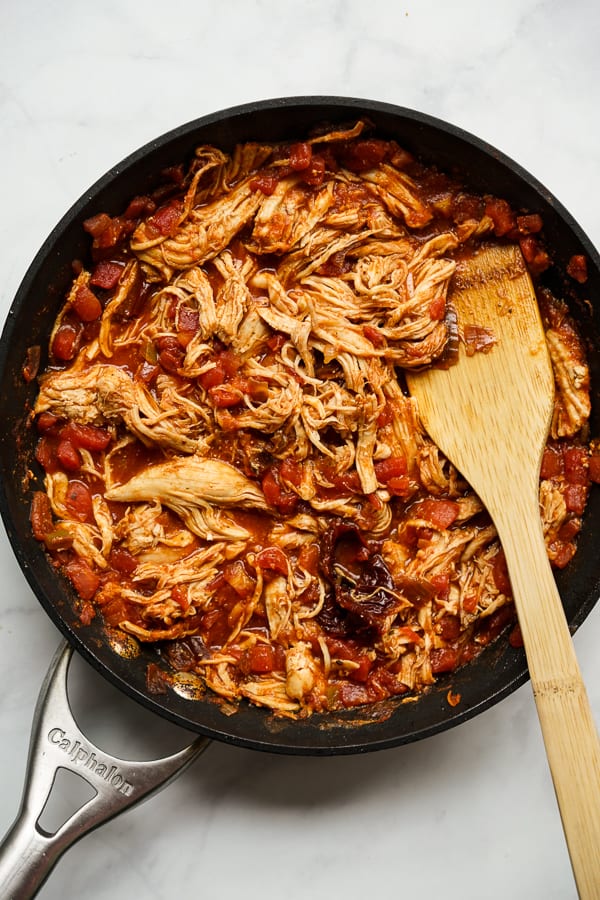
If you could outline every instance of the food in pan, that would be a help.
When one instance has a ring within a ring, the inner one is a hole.
[[[494,336],[479,328],[459,332],[449,298],[454,269],[484,241],[519,241],[534,281],[551,265],[541,239],[542,221],[535,212],[515,211],[501,198],[474,195],[456,179],[418,161],[393,141],[380,139],[363,120],[343,130],[324,129],[297,143],[238,145],[230,154],[211,146],[199,146],[191,163],[168,169],[153,195],[134,197],[120,215],[101,213],[83,223],[92,240],[90,264],[75,261],[73,283],[53,327],[32,420],[40,435],[36,457],[44,473],[44,489],[33,493],[31,529],[74,589],[83,625],[100,615],[108,628],[154,644],[165,663],[148,669],[151,689],[166,690],[173,672],[194,672],[214,696],[235,702],[244,699],[290,717],[348,708],[397,696],[416,697],[440,676],[470,661],[505,629],[519,643],[508,577],[493,525],[476,495],[426,435],[403,384],[403,369],[454,363],[460,340],[470,353],[493,352]],[[556,378],[557,394],[551,434],[542,462],[540,502],[549,557],[556,567],[564,567],[573,556],[591,482],[600,476],[599,455],[589,439],[589,375],[582,341],[563,301],[539,285],[538,298]],[[571,260],[571,277],[585,281],[585,258]]]

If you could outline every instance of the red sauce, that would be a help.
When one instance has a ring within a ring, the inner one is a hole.
[[[377,488],[364,493],[357,463],[341,470],[328,454],[300,459],[280,451],[277,429],[264,433],[239,427],[243,414],[269,397],[269,377],[245,371],[246,356],[215,335],[206,338],[198,360],[199,375],[184,377],[187,349],[198,345],[203,313],[192,297],[183,303],[173,285],[159,296],[162,286],[139,268],[110,323],[112,336],[144,331],[160,298],[162,327],[153,327],[144,340],[112,347],[104,362],[123,371],[159,404],[161,378],[190,403],[209,410],[216,425],[202,453],[233,465],[264,493],[267,511],[235,508],[235,524],[250,534],[243,558],[225,559],[216,568],[206,604],[195,598],[190,579],[164,588],[178,635],[163,644],[174,667],[182,671],[199,670],[213,649],[227,653],[233,683],[240,686],[255,678],[286,677],[286,654],[295,637],[293,616],[273,636],[271,619],[282,612],[268,608],[259,588],[309,574],[301,600],[306,609],[320,608],[305,639],[323,671],[328,660],[327,695],[308,695],[313,708],[348,708],[406,694],[411,689],[402,679],[404,652],[414,653],[425,644],[417,615],[409,626],[401,616],[406,603],[415,611],[436,601],[429,660],[434,677],[450,673],[473,658],[515,620],[504,554],[499,550],[493,560],[491,581],[505,601],[493,614],[465,627],[462,616],[477,616],[478,596],[465,592],[461,610],[449,611],[456,574],[447,567],[417,578],[393,568],[386,556],[386,541],[393,541],[410,560],[428,551],[438,534],[461,526],[461,498],[440,485],[430,491],[419,478],[418,464],[398,450],[373,462]],[[392,165],[414,180],[415,195],[424,206],[410,234],[421,242],[450,230],[459,235],[485,219],[496,240],[518,242],[534,279],[550,265],[539,214],[514,208],[504,199],[470,193],[458,180],[422,165],[394,142],[373,137],[322,143],[307,140],[277,147],[247,183],[251,192],[271,196],[288,176],[307,204],[330,175],[342,169],[355,177],[336,180],[329,215],[333,222],[351,202],[355,216],[350,233],[369,228],[381,209],[372,185],[357,176]],[[93,266],[86,281],[73,290],[50,346],[52,371],[67,369],[82,348],[101,338],[100,319],[123,286],[135,258],[129,240],[141,224],[149,241],[175,237],[186,212],[191,173],[180,165],[165,172],[165,181],[152,196],[133,197],[122,215],[97,214],[83,224],[92,241]],[[37,462],[47,474],[66,477],[65,508],[73,521],[92,526],[103,487],[99,474],[109,453],[111,481],[119,485],[170,457],[169,451],[140,438],[119,444],[126,431],[117,413],[106,421],[72,421],[44,411],[37,418]],[[57,528],[48,495],[36,492],[31,507],[32,530],[64,572],[81,600],[81,622],[90,623],[97,606],[107,624],[116,628],[126,622],[149,633],[168,630],[169,623],[143,608],[157,589],[156,573],[140,582],[140,556],[122,537],[115,539],[102,568],[76,554],[73,537]],[[571,560],[592,481],[600,482],[600,452],[574,440],[550,441],[542,457],[541,476],[562,494],[567,514],[549,541],[549,557],[559,569]],[[308,475],[313,476],[315,499],[327,509],[327,501],[358,497],[357,522],[330,514],[328,529],[316,536],[298,529],[305,539],[277,545],[272,536],[274,523],[315,514],[304,491]],[[579,359],[583,346],[564,306],[542,291],[539,303],[546,325],[558,329],[567,346]],[[241,229],[228,248],[237,265],[254,264],[264,274],[277,272],[277,254],[252,255],[248,230]],[[444,293],[437,294],[427,307],[431,323],[446,326],[450,356],[458,352],[458,330]],[[314,272],[322,278],[349,278],[357,261],[346,247],[329,256]],[[289,341],[283,325],[268,330],[252,359],[267,368]],[[491,352],[495,337],[476,324],[466,326],[462,338],[470,352]],[[167,543],[184,528],[180,517],[164,506],[155,524]],[[371,321],[359,329],[376,354],[389,346],[379,321]],[[315,355],[315,377],[344,379],[339,359]],[[202,271],[216,298],[227,285],[215,262],[207,260]],[[394,427],[395,409],[388,396],[377,414],[378,437]],[[385,495],[391,507],[391,522],[385,535],[371,530]],[[386,657],[381,641],[391,621],[404,650]],[[112,523],[117,527],[131,511],[129,504],[105,501]],[[582,284],[587,277],[585,257],[573,256],[566,271]],[[173,556],[188,557],[207,543],[196,536]],[[258,304],[265,303],[265,290],[254,284],[247,288]],[[125,585],[145,602],[129,602],[117,590]],[[155,670],[149,680],[161,691],[169,679]],[[477,242],[466,240],[455,255],[472,255]],[[482,512],[473,527],[484,529],[490,522]],[[418,361],[420,349],[409,344],[405,353]],[[302,381],[288,366],[290,383]],[[513,629],[510,643],[519,646],[519,634]],[[460,702],[460,696],[447,694],[450,705]]]

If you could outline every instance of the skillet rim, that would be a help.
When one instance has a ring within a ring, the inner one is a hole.
[[[139,677],[132,682],[129,662],[103,647],[99,628],[79,628],[67,598],[70,589],[53,575],[55,599],[50,599],[42,570],[35,565],[45,557],[38,544],[16,526],[15,508],[19,498],[10,494],[11,479],[18,473],[8,448],[12,431],[0,435],[0,512],[15,556],[29,584],[46,612],[73,646],[101,674],[136,701],[174,723],[220,741],[259,750],[300,755],[348,754],[382,749],[419,740],[467,721],[502,700],[529,679],[523,653],[496,647],[484,650],[486,667],[491,674],[491,685],[485,696],[470,700],[469,684],[462,686],[460,673],[472,674],[478,668],[476,659],[413,703],[385,702],[365,714],[365,710],[338,717],[328,714],[324,723],[317,717],[291,724],[275,719],[263,710],[248,706],[226,719],[216,704],[183,700],[169,692],[169,703],[142,690]],[[24,307],[54,252],[59,258],[54,264],[65,268],[73,257],[60,256],[61,240],[69,230],[81,226],[82,214],[101,194],[162,151],[187,143],[190,148],[204,138],[191,140],[200,131],[223,126],[232,133],[241,122],[249,130],[255,117],[300,114],[314,123],[331,114],[363,115],[404,124],[417,133],[436,132],[439,138],[465,145],[472,157],[485,159],[544,201],[588,257],[594,281],[600,285],[600,256],[577,222],[550,191],[521,166],[495,147],[461,128],[427,114],[393,104],[351,97],[310,95],[269,99],[230,107],[190,121],[154,138],[113,166],[76,200],[54,227],[31,262],[8,312],[0,341],[0,401],[4,409],[8,374],[12,375],[13,387],[18,388],[12,350],[17,340]],[[573,633],[595,605],[600,589],[600,570],[587,585],[585,598],[568,611],[569,624]],[[444,699],[448,689],[457,690],[461,687],[465,705],[451,708]],[[189,716],[190,705],[210,711],[208,723]],[[423,702],[429,703],[434,721],[418,721]],[[599,491],[592,492],[593,514],[600,522]],[[13,429],[22,424],[22,417],[13,417]],[[400,731],[395,723],[401,716],[406,728]],[[62,293],[55,290],[57,304]],[[473,182],[467,173],[464,181]]]

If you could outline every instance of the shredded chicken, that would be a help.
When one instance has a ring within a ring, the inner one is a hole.
[[[255,508],[265,510],[267,506],[263,493],[248,479],[229,464],[217,459],[205,459],[194,456],[177,458],[151,466],[122,485],[109,487],[105,492],[105,499],[124,502],[157,501],[170,508],[179,515],[193,533],[207,540],[212,540],[217,537],[239,540],[249,536],[246,530],[220,510],[232,508]]]
[[[573,342],[568,343],[560,334],[552,329],[548,329],[546,333],[547,342],[554,369],[557,389],[557,395],[551,431],[553,437],[571,437],[577,434],[589,418],[591,410],[588,367],[582,359],[582,353],[579,346],[573,346]]]
[[[50,364],[42,375],[33,415],[41,434],[37,457],[46,479],[32,506],[32,528],[74,587],[86,622],[95,614],[140,642],[162,642],[172,668],[200,681],[226,704],[243,701],[264,706],[280,716],[301,716],[417,693],[476,654],[513,617],[511,593],[496,532],[479,499],[423,430],[415,401],[404,392],[401,371],[446,361],[453,328],[449,303],[457,253],[468,254],[492,234],[494,207],[464,199],[461,182],[428,172],[393,142],[374,139],[365,121],[337,130],[323,130],[296,144],[245,143],[227,153],[215,147],[199,146],[189,167],[154,198],[136,198],[141,212],[112,244],[102,235],[100,262],[76,275],[50,335]],[[551,441],[541,469],[540,508],[549,557],[558,566],[570,560],[589,486],[589,375],[582,342],[562,303],[545,293],[541,304],[557,386]],[[111,220],[116,235],[125,219]]]
[[[90,366],[81,372],[77,368],[48,374],[43,378],[34,413],[48,412],[55,416],[83,425],[114,424],[123,423],[129,432],[146,444],[156,445],[186,453],[193,453],[198,448],[198,439],[205,429],[205,419],[200,409],[181,395],[170,393],[167,388],[159,402],[141,382],[134,380],[122,369],[112,365],[101,364]]]

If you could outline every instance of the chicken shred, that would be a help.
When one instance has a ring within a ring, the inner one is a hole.
[[[496,532],[481,502],[421,427],[417,405],[404,391],[401,371],[440,363],[451,338],[448,302],[458,253],[469,253],[492,234],[494,222],[472,199],[462,215],[463,185],[413,162],[394,142],[372,138],[370,123],[359,121],[335,130],[322,129],[296,144],[247,142],[229,152],[210,146],[198,147],[188,168],[142,209],[112,249],[101,244],[100,261],[76,275],[50,335],[50,364],[42,375],[33,415],[41,432],[38,460],[45,470],[45,514],[32,514],[34,530],[83,600],[91,600],[108,625],[146,643],[162,642],[173,671],[190,673],[227,705],[244,700],[290,718],[418,693],[480,651],[501,624],[512,621],[512,600]],[[540,300],[557,387],[549,463],[540,483],[540,509],[549,556],[558,566],[572,554],[587,489],[588,451],[584,441],[590,412],[590,382],[583,344],[563,304],[545,292]],[[78,320],[78,306],[91,290],[100,296],[102,312],[92,323]],[[70,340],[71,355],[56,350]]]

